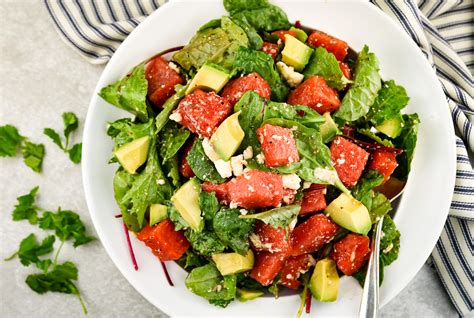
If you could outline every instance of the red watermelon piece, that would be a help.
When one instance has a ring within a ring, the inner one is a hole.
[[[368,236],[351,233],[342,239],[334,244],[330,257],[335,261],[337,266],[344,274],[349,276],[358,271],[370,256],[370,240]]]
[[[266,53],[270,55],[274,60],[277,58],[279,52],[279,48],[277,44],[272,43],[268,42],[263,42],[263,44],[261,50]]]
[[[340,179],[346,187],[352,187],[357,183],[364,169],[370,154],[362,148],[354,144],[344,137],[338,136],[333,141],[330,148],[331,154],[331,161],[335,168]]]
[[[320,211],[325,209],[327,205],[325,197],[326,191],[326,186],[317,184],[312,184],[310,188],[304,191],[303,199],[301,205],[300,215],[316,212]]]
[[[346,42],[330,35],[324,32],[318,31],[313,31],[308,38],[308,44],[314,47],[324,47],[329,52],[334,54],[337,60],[342,61],[344,60],[347,54],[349,46]]]
[[[161,107],[167,99],[173,95],[175,91],[173,87],[177,84],[182,84],[183,80],[178,72],[177,72],[169,66],[169,62],[162,57],[158,56],[147,63],[145,67],[145,76],[148,82],[148,96],[151,102],[157,107]]]
[[[253,73],[246,75],[230,81],[226,85],[223,90],[221,95],[226,98],[233,107],[237,103],[246,91],[254,91],[264,98],[269,100],[271,93],[271,89],[267,81],[262,78],[258,73],[254,72]]]
[[[255,263],[253,268],[250,273],[250,277],[257,281],[264,286],[268,286],[272,283],[274,279],[280,271],[285,261],[286,257],[284,253],[272,253],[264,251],[262,252],[255,252]]]
[[[288,258],[285,262],[280,273],[281,275],[278,283],[292,289],[296,289],[302,284],[297,280],[301,275],[308,271],[311,266],[315,264],[314,258],[309,254],[305,254],[297,256]]]
[[[310,107],[322,115],[323,113],[336,111],[340,106],[340,100],[336,90],[330,87],[322,77],[318,76],[311,76],[298,86],[288,95],[288,103],[294,105],[304,105]]]
[[[299,161],[299,156],[292,130],[288,128],[267,124],[257,129],[257,133],[258,139],[262,147],[262,150],[265,157],[265,164],[270,167],[275,167],[284,166]]]
[[[392,152],[377,150],[372,155],[372,159],[369,164],[368,169],[372,170],[376,170],[381,173],[384,177],[384,184],[388,180],[398,165],[396,158],[396,153]]]
[[[250,239],[251,244],[254,251],[267,251],[273,253],[281,252],[286,253],[290,247],[290,243],[287,237],[287,234],[285,229],[281,227],[277,228],[274,227],[261,221],[256,221],[255,228],[253,234],[251,234]]]

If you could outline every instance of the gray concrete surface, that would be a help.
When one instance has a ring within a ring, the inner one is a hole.
[[[89,64],[62,42],[53,27],[41,0],[0,0],[0,126],[9,123],[16,125],[21,133],[35,142],[43,142],[46,146],[43,174],[36,174],[24,165],[21,158],[0,158],[0,259],[4,259],[16,249],[20,240],[31,232],[43,233],[26,222],[12,222],[11,213],[17,196],[26,193],[34,186],[40,185],[39,205],[47,209],[54,209],[59,206],[79,212],[92,234],[95,233],[88,213],[83,193],[80,167],[71,163],[67,157],[41,133],[44,127],[62,129],[61,112],[74,111],[81,120],[80,132],[75,135],[75,142],[81,139],[82,127],[91,94],[104,67]],[[131,287],[114,266],[99,241],[75,249],[67,245],[61,254],[60,260],[72,260],[79,266],[79,287],[89,310],[89,317],[166,317],[161,312],[150,304]],[[21,266],[17,260],[8,262],[0,261],[0,316],[4,318],[11,317],[79,317],[83,315],[77,299],[72,296],[54,293],[39,295],[31,291],[24,283],[25,276],[35,269]],[[403,292],[382,310],[382,317],[457,317],[444,289],[432,269],[425,266]]]

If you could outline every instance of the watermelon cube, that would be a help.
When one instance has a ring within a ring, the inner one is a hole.
[[[364,169],[370,154],[362,148],[354,144],[344,137],[338,136],[333,141],[330,148],[331,154],[331,161],[336,170],[339,177],[343,184],[348,187],[353,187],[359,179]]]
[[[287,165],[299,161],[299,156],[292,130],[290,129],[268,124],[266,124],[257,130],[258,139],[262,147],[262,150],[265,157],[265,164],[270,167],[278,167]]]
[[[337,266],[344,274],[349,276],[358,271],[370,256],[370,240],[368,236],[351,233],[342,239],[334,244],[333,249],[330,255],[333,260],[335,261]]]

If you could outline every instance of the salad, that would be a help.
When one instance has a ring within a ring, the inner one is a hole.
[[[389,199],[402,188],[408,177],[417,139],[418,115],[401,113],[409,101],[406,91],[392,79],[381,79],[377,57],[366,45],[356,54],[345,41],[320,31],[305,28],[298,21],[292,25],[282,10],[264,0],[223,0],[229,15],[212,20],[200,27],[186,46],[168,49],[132,69],[125,77],[103,88],[99,94],[106,101],[133,114],[134,118],[125,118],[109,123],[107,133],[115,143],[111,162],[120,163],[113,182],[115,196],[125,227],[150,248],[160,261],[176,261],[189,273],[184,283],[191,292],[206,299],[213,305],[225,307],[234,300],[247,301],[271,293],[277,297],[283,288],[301,291],[302,295],[300,314],[305,304],[308,311],[312,298],[326,302],[337,300],[340,275],[352,276],[363,284],[374,224],[384,215],[380,259],[382,269],[396,260],[400,246],[400,234],[388,213],[392,208]]]

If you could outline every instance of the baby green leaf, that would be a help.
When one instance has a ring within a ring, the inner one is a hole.
[[[21,196],[17,198],[18,203],[12,213],[12,218],[14,221],[23,220],[28,220],[30,224],[36,224],[38,219],[38,212],[39,208],[35,206],[35,202],[36,196],[39,188],[40,187],[36,186],[27,194]]]
[[[289,205],[273,209],[267,211],[254,214],[240,215],[240,218],[245,219],[257,219],[276,228],[280,227],[284,228],[288,226],[294,218],[298,215],[301,208],[299,205]]]

